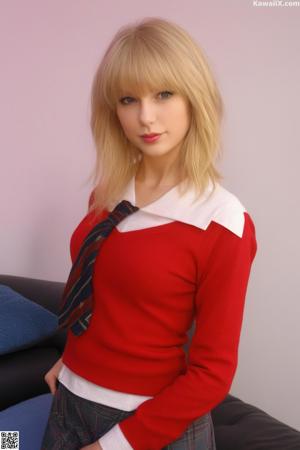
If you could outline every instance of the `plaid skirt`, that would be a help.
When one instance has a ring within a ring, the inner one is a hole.
[[[67,389],[63,384],[58,381],[58,386],[53,398],[48,420],[42,442],[41,450],[79,450],[83,447],[96,441],[110,430],[114,425],[133,414],[135,410],[131,411],[124,411],[113,407],[88,400],[78,396]],[[182,435],[175,441],[164,447],[160,450],[216,450],[214,431],[211,415],[212,414],[208,413],[193,421]]]

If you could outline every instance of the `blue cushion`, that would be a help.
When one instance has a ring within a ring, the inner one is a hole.
[[[0,431],[19,431],[19,448],[23,450],[40,450],[50,411],[53,399],[53,395],[51,393],[47,393],[16,404],[4,410],[0,411]]]
[[[0,284],[0,315],[1,319],[0,324],[0,355],[8,353],[28,347],[35,342],[52,334],[57,329],[58,323],[58,317],[54,314],[43,307],[24,297],[8,286]]]

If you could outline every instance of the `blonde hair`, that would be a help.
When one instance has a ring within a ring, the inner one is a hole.
[[[130,179],[137,171],[141,155],[141,151],[129,142],[123,131],[116,113],[116,103],[125,90],[141,95],[149,90],[158,92],[165,89],[174,91],[187,99],[191,108],[191,124],[182,144],[180,155],[186,190],[192,184],[200,197],[211,179],[214,188],[216,183],[223,177],[214,166],[215,161],[221,150],[220,135],[221,120],[223,115],[223,102],[219,91],[203,52],[189,34],[178,25],[161,18],[154,17],[143,19],[120,28],[111,41],[94,75],[91,93],[91,114],[90,125],[96,148],[96,163],[92,174],[94,189],[89,203],[90,209],[100,213],[103,208],[109,208],[119,197]]]

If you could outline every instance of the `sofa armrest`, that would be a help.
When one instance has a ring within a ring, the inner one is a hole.
[[[278,450],[300,450],[300,431],[278,420],[270,415],[265,411],[230,394],[228,394],[224,400],[215,408],[212,411],[212,417],[216,432],[216,445],[218,450]]]
[[[0,356],[0,411],[19,402],[41,394],[50,392],[47,384],[44,380],[44,376],[60,357],[62,355],[66,341],[67,334],[67,330],[61,330],[45,338],[33,343],[30,347]],[[9,275],[4,275],[0,274],[0,283],[10,287],[22,295],[47,309],[53,313],[58,314],[59,306],[65,284],[64,283]]]
[[[51,281],[18,276],[0,274],[0,284],[4,284],[9,286],[13,289],[21,294],[25,297],[44,307],[53,313],[57,314],[59,310],[59,306],[65,284],[61,282]]]

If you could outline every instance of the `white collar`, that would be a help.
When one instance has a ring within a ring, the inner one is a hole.
[[[243,232],[245,218],[243,213],[246,209],[235,195],[226,189],[218,183],[215,192],[209,197],[213,187],[211,180],[204,193],[197,200],[195,196],[197,192],[193,189],[189,189],[181,197],[177,185],[172,188],[156,200],[145,206],[140,208],[140,211],[171,219],[193,225],[197,227],[205,230],[212,221],[219,223],[240,237],[242,236]],[[135,188],[135,175],[130,180],[121,198],[127,200],[136,207]]]

